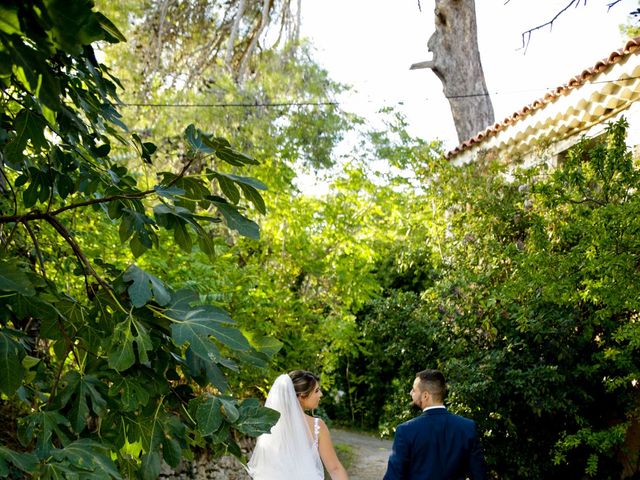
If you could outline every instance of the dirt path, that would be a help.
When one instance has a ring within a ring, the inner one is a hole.
[[[355,457],[352,464],[348,470],[350,480],[381,480],[386,470],[387,463],[391,449],[392,442],[388,440],[382,440],[377,437],[371,435],[335,429],[331,429],[331,436],[334,444],[345,444],[352,447]]]

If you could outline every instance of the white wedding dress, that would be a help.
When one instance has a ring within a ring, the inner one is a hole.
[[[249,474],[253,480],[324,480],[324,472],[318,448],[319,419],[314,420],[314,433],[310,432],[306,418],[295,393],[294,387],[289,375],[283,374],[278,377],[271,388],[266,401],[265,406],[281,412],[279,420],[269,433],[260,435],[248,465]]]

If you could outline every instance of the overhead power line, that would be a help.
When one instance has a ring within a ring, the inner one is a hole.
[[[326,101],[328,102],[296,102],[250,103],[246,102],[226,103],[123,103],[119,106],[128,107],[168,108],[276,108],[306,106],[339,106],[344,104],[344,102]],[[505,95],[538,91],[552,91],[556,89],[545,88],[529,89],[516,92],[516,91],[509,92],[477,93],[454,95],[446,96],[447,99],[470,98],[477,97]],[[589,83],[595,84],[616,83],[640,79],[640,75],[631,77],[610,80],[593,81]]]
[[[514,92],[501,93],[501,92],[488,93],[487,91],[482,93],[462,94],[458,95],[454,95],[446,96],[447,99],[469,98],[476,97],[480,97],[494,95],[501,95],[505,94],[514,93]],[[640,78],[640,76],[632,76],[634,77],[621,78],[613,80],[607,80],[593,81],[588,83],[596,84],[617,83],[627,81],[636,80]],[[553,91],[562,86],[551,89],[547,88],[531,89],[524,91],[518,93],[529,91]]]
[[[337,102],[277,102],[273,103],[122,103],[121,106],[130,107],[145,107],[168,108],[259,108],[263,107],[267,108],[280,107],[311,106],[326,106],[331,105],[336,106],[340,104]]]

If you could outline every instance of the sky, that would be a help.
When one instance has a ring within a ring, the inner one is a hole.
[[[439,80],[429,69],[409,71],[410,64],[432,59],[426,43],[434,30],[433,14],[435,2],[430,0],[302,0],[302,35],[308,37],[315,47],[315,58],[330,74],[333,79],[353,86],[353,91],[339,98],[342,108],[365,117],[373,126],[378,124],[377,110],[386,106],[395,106],[407,116],[409,133],[427,140],[442,140],[446,149],[453,149],[458,143],[452,117]],[[554,89],[624,45],[626,41],[620,32],[619,25],[626,22],[629,12],[639,7],[638,0],[623,0],[609,10],[607,6],[613,0],[580,0],[578,7],[572,7],[555,21],[552,30],[548,27],[533,33],[526,51],[522,48],[522,32],[551,20],[571,0],[476,0],[479,47],[487,85],[493,103],[496,121],[500,121],[517,110],[543,96],[546,91]]]

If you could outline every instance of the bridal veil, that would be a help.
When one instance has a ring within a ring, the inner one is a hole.
[[[286,373],[278,377],[270,389],[265,406],[277,410],[280,414],[280,418],[270,432],[259,436],[254,451],[248,464],[249,473],[254,480],[323,480],[324,472],[317,449],[313,446],[313,439],[304,413],[297,398],[291,378]]]

